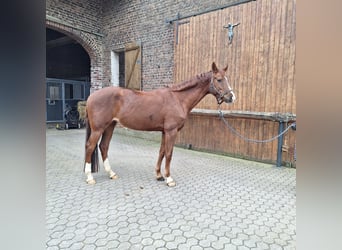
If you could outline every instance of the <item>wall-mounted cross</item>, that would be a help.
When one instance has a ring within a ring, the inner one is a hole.
[[[233,39],[234,34],[233,29],[234,27],[239,25],[240,23],[233,24],[229,23],[227,24],[229,25],[223,27],[228,29],[228,38],[229,44],[231,44]]]

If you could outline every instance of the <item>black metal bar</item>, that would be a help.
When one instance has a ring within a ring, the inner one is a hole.
[[[181,17],[180,13],[177,14],[177,18],[171,19],[166,19],[166,23],[172,24],[174,22],[179,20],[184,19],[195,16],[204,14],[215,11],[222,9],[223,9],[234,6],[241,4],[247,3],[253,1],[257,1],[255,0],[241,0],[239,1],[238,1],[231,3],[218,7],[199,12],[186,15],[182,16]]]
[[[280,137],[279,135],[278,142],[277,157],[277,161],[276,166],[279,167],[281,166],[282,160],[282,151],[283,139],[283,135],[281,135]],[[283,121],[279,121],[279,126],[278,133],[281,134],[283,132],[284,128],[284,123]]]

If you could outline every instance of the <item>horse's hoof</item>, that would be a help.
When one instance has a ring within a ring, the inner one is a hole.
[[[118,178],[118,176],[119,175],[115,174],[111,176],[110,175],[110,179],[114,179],[113,180]]]
[[[159,181],[164,181],[165,180],[163,176],[158,177],[156,178],[158,182]]]
[[[168,187],[172,187],[176,186],[176,182],[174,181],[172,181],[168,183],[167,184]]]
[[[86,181],[88,183],[86,184],[91,184],[92,185],[96,184],[96,181],[94,179],[91,179]]]
[[[172,187],[176,186],[176,182],[174,181],[172,177],[167,177],[166,179],[166,183],[168,187]]]

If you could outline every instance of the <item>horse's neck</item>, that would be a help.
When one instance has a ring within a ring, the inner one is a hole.
[[[209,88],[210,80],[211,78],[209,74],[206,74],[204,77],[196,79],[197,82],[198,80],[198,84],[194,86],[195,87],[180,92],[176,92],[178,96],[179,100],[182,105],[184,110],[188,113],[209,93]]]

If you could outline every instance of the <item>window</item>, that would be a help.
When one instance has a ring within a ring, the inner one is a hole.
[[[52,100],[56,100],[60,99],[59,91],[59,87],[57,86],[50,86],[49,89],[49,99]]]
[[[65,90],[65,99],[72,99],[77,100],[77,99],[81,100],[84,99],[84,85],[80,84],[65,84],[64,88]]]

